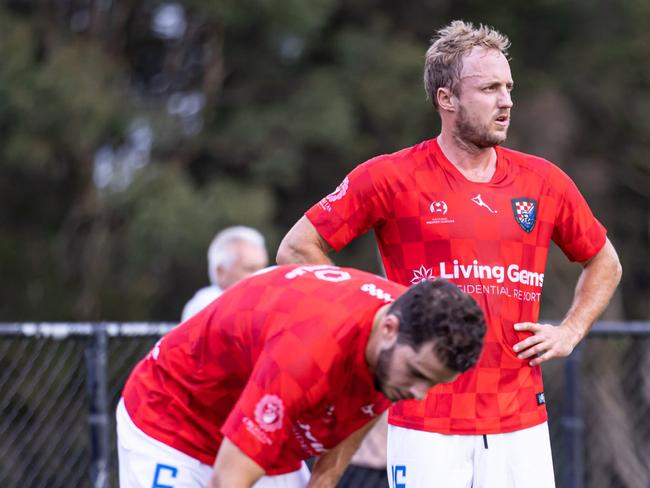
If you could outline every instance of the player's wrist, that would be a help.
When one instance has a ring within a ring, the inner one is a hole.
[[[566,319],[559,325],[567,332],[567,338],[570,344],[573,350],[583,338],[585,334],[585,328],[580,326],[578,322]]]

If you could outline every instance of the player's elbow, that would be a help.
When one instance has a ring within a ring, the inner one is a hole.
[[[613,264],[614,270],[614,274],[616,281],[617,285],[621,282],[623,271],[622,265],[617,255],[616,257]]]
[[[620,282],[622,277],[623,270],[618,254],[612,244],[608,241],[607,252],[607,258],[611,275],[617,286]]]
[[[278,265],[289,264],[296,262],[296,257],[297,250],[291,240],[291,238],[288,234],[281,242],[278,248],[276,256],[276,262]]]

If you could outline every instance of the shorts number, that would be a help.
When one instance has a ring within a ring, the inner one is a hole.
[[[168,480],[170,479],[176,478],[178,471],[177,467],[174,467],[162,464],[157,464],[156,466],[152,488],[173,488],[173,485],[167,484],[161,484],[160,477],[164,471],[167,475],[165,478]]]
[[[406,488],[406,466],[402,465],[391,465],[392,488]]]

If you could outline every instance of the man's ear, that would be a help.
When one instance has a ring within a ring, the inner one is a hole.
[[[390,341],[396,341],[399,334],[400,321],[397,315],[390,313],[386,315],[382,324],[382,334],[384,338]]]
[[[450,88],[441,87],[436,90],[436,98],[440,109],[446,111],[450,112],[454,112],[456,107],[456,99]]]

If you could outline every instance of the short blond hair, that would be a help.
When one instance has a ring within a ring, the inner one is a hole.
[[[507,57],[510,44],[508,37],[489,26],[481,24],[477,28],[470,22],[455,20],[448,25],[440,29],[431,40],[431,45],[425,54],[424,79],[424,85],[427,97],[437,109],[438,105],[436,95],[438,88],[445,87],[451,89],[455,94],[456,92],[462,68],[462,57],[476,47],[482,47],[498,50]]]

